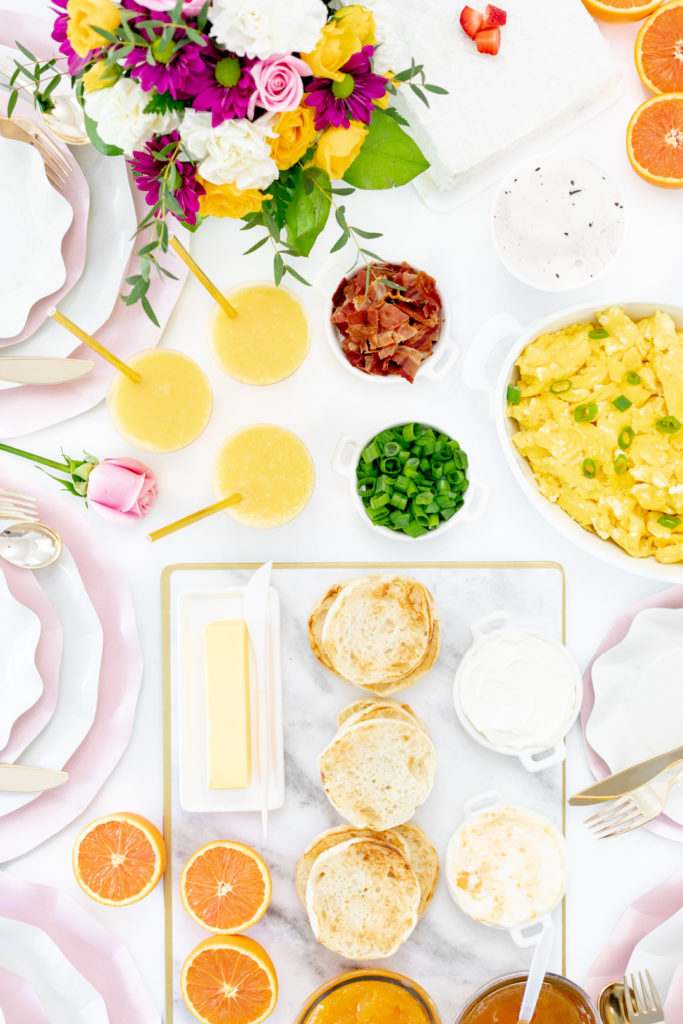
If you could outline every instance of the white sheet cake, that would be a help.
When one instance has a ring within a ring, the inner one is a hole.
[[[402,70],[410,65],[411,57],[424,66],[427,81],[448,89],[448,96],[430,94],[428,110],[408,88],[400,88],[401,102],[406,105],[412,132],[433,165],[429,175],[436,186],[448,189],[518,143],[575,116],[614,87],[619,75],[613,56],[598,27],[579,0],[495,0],[507,13],[507,23],[502,29],[499,55],[481,54],[458,22],[465,0],[364,0],[365,6],[374,10],[377,26],[376,70]],[[469,0],[469,5],[483,11],[487,0]]]

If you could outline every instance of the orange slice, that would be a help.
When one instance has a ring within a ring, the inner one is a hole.
[[[627,150],[630,162],[638,174],[646,180],[661,187],[683,188],[683,92],[658,95],[644,102],[633,114],[627,129]]]
[[[612,22],[625,22],[642,20],[652,13],[661,4],[663,0],[583,0],[584,5],[593,16],[600,20]]]
[[[278,988],[277,978],[272,961],[264,949],[254,940],[244,936],[224,936],[218,935],[205,939],[188,955],[181,972],[180,984],[183,998],[190,1012],[203,1024],[259,1024],[271,1014],[277,1002]]]
[[[635,48],[635,57],[638,73],[644,85],[654,93],[667,93],[683,91],[683,0],[674,0],[657,9],[648,19],[638,32]]]
[[[100,903],[119,906],[136,902],[145,896],[155,887],[165,868],[166,856],[164,840],[158,829],[145,818],[136,814],[123,812],[98,819],[86,826],[74,844],[72,862],[77,882],[86,893]]]
[[[181,896],[185,909],[195,922],[210,931],[226,935],[246,930],[263,916],[269,904],[272,890],[270,873],[264,859],[246,844],[224,840],[218,840],[207,844],[196,851],[186,863],[181,874],[180,884]]]

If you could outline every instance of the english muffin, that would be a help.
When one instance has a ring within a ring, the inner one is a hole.
[[[421,899],[418,914],[421,918],[435,893],[439,875],[439,860],[438,853],[426,834],[419,826],[411,823],[396,826],[392,831],[392,835],[400,837],[406,842],[409,852],[408,859],[418,879],[421,891]]]
[[[313,865],[320,854],[333,847],[350,839],[370,839],[385,842],[395,846],[402,854],[406,860],[410,861],[409,849],[407,841],[393,831],[375,831],[368,829],[358,829],[348,825],[341,825],[326,831],[314,838],[301,856],[297,862],[295,873],[295,886],[301,902],[306,906],[306,885]]]

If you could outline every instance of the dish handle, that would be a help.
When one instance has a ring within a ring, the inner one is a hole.
[[[463,805],[463,810],[465,819],[475,817],[482,812],[496,806],[502,802],[502,798],[498,792],[494,790],[482,792],[466,801]]]
[[[457,514],[457,518],[458,522],[477,522],[482,518],[489,498],[489,488],[480,481],[475,481],[468,490],[468,499],[462,508]]]
[[[466,386],[474,390],[487,392],[489,411],[493,412],[495,393],[494,383],[486,372],[492,352],[503,339],[512,335],[519,335],[523,329],[521,324],[513,315],[504,313],[495,315],[482,325],[465,353],[462,368],[462,376]]]
[[[470,630],[473,641],[477,642],[481,641],[493,633],[508,627],[511,621],[509,613],[503,609],[499,609],[476,620],[470,625]]]
[[[340,438],[335,450],[332,461],[332,471],[340,475],[353,479],[360,454],[362,450],[363,444],[361,438],[345,435]]]
[[[520,752],[518,755],[519,759],[527,771],[535,773],[558,764],[566,759],[566,748],[564,740],[560,740],[552,746],[541,751],[533,752]]]
[[[458,360],[460,353],[458,349],[450,336],[447,335],[437,343],[435,354],[423,364],[418,373],[418,379],[423,379],[431,381],[439,381],[446,377]]]
[[[520,926],[516,926],[509,929],[509,934],[516,945],[521,948],[527,948],[536,946],[548,928],[554,928],[552,920],[549,915],[545,914],[534,921]]]

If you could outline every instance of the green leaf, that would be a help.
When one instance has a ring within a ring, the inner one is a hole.
[[[410,87],[414,94],[429,108],[429,102],[424,92],[416,85],[411,82]]]
[[[340,237],[334,245],[330,248],[330,253],[334,253],[342,249],[348,242],[350,237],[348,233],[344,232]]]
[[[185,107],[184,101],[174,99],[170,92],[159,93],[154,89],[150,100],[144,108],[144,113],[157,114],[162,114],[172,111],[182,111]]]
[[[344,188],[334,187],[329,190],[335,195],[344,196],[352,195],[354,190],[353,188]]]
[[[309,255],[318,237],[324,228],[330,212],[329,177],[321,168],[308,167],[297,181],[292,198],[286,209],[285,219],[287,243],[296,255],[303,256]]]
[[[148,318],[153,322],[155,326],[160,327],[160,324],[148,299],[143,295],[140,300],[143,309]]]
[[[382,233],[378,232],[369,232],[356,227],[351,228],[355,233],[363,238],[368,239],[372,239],[382,237]]]
[[[442,87],[435,85],[424,83],[424,89],[430,92],[437,94],[444,95],[448,95],[448,90]]]
[[[310,282],[308,281],[291,266],[286,264],[285,268],[285,272],[288,273],[301,283],[311,288]]]
[[[385,189],[406,184],[427,169],[430,165],[413,139],[405,133],[393,118],[378,109],[373,112],[368,134],[358,156],[353,162],[344,175],[344,180],[358,189]]]
[[[285,273],[285,268],[283,259],[279,252],[276,252],[274,256],[274,278],[276,286],[280,284]]]
[[[391,107],[387,107],[384,112],[400,125],[405,127],[409,127],[409,121],[399,113],[396,109]]]
[[[268,239],[267,235],[262,238],[255,244],[245,251],[243,255],[247,255],[253,253],[267,243]]]
[[[98,134],[96,122],[87,115],[84,110],[84,121],[87,134],[94,147],[101,153],[106,156],[111,156],[122,155],[123,151],[121,148],[105,143]]]
[[[30,60],[37,63],[37,59],[36,56],[18,41],[15,40],[15,45],[20,52],[22,53]]]
[[[11,117],[16,105],[18,98],[18,91],[16,90],[11,93],[7,106],[7,116]]]

